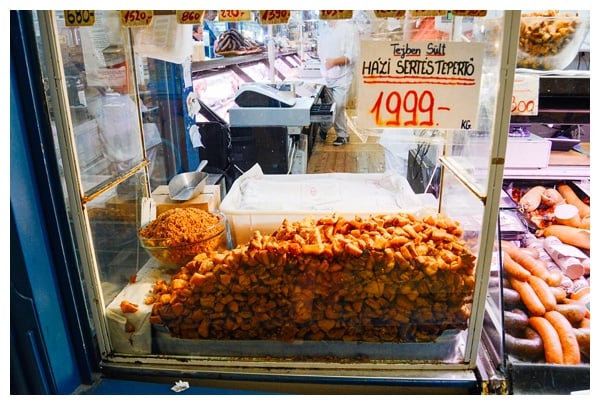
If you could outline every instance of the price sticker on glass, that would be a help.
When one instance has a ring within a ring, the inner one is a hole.
[[[64,10],[64,18],[66,26],[93,26],[95,22],[95,10]]]
[[[219,10],[218,19],[221,22],[228,22],[247,21],[251,21],[251,10]]]
[[[125,27],[140,27],[149,26],[152,22],[154,14],[153,10],[121,10],[120,15],[121,19],[121,25]]]

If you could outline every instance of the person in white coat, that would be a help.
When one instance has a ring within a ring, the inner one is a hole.
[[[326,91],[330,99],[336,103],[335,115],[333,125],[336,135],[333,145],[339,146],[348,143],[349,137],[346,118],[346,105],[350,93],[354,72],[354,67],[358,57],[359,49],[359,32],[355,23],[351,20],[329,20],[320,30],[317,46],[317,50],[321,65],[321,74],[326,83]],[[324,140],[331,125],[321,127],[321,136]]]

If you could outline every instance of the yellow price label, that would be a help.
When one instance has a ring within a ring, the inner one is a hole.
[[[413,17],[429,17],[442,16],[446,16],[448,11],[449,10],[410,10],[410,15]]]
[[[353,10],[320,10],[319,13],[319,19],[325,20],[346,19],[351,19],[353,15]]]
[[[289,20],[291,14],[289,10],[261,10],[260,13],[260,24],[287,24]]]
[[[487,10],[452,10],[452,14],[456,16],[473,17],[483,17],[487,15]]]
[[[95,22],[95,10],[64,10],[64,18],[66,26],[93,26]]]
[[[203,10],[176,10],[177,19],[178,24],[201,24],[204,17],[205,11]]]
[[[374,13],[376,17],[381,18],[404,18],[406,13],[406,10],[374,10]]]
[[[251,20],[251,10],[219,10],[218,19],[219,21],[226,22],[247,21]]]
[[[148,26],[151,24],[154,14],[153,10],[120,10],[121,22],[122,26],[129,27],[139,27]]]

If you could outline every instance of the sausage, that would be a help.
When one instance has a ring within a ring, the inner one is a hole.
[[[505,348],[507,353],[525,361],[534,361],[538,360],[544,356],[544,346],[542,338],[535,330],[528,326],[527,326],[524,331],[523,337],[517,337],[505,332]]]
[[[533,316],[529,318],[529,324],[541,337],[543,342],[545,359],[547,363],[556,364],[563,364],[563,351],[560,339],[556,330],[548,320],[541,316]]]
[[[512,286],[519,294],[522,302],[532,316],[543,316],[546,311],[544,306],[530,284],[526,282],[511,278],[510,281]]]
[[[561,303],[565,302],[564,301],[567,297],[567,293],[565,289],[561,287],[550,287],[550,289],[555,297],[557,304]]]
[[[548,320],[556,331],[559,338],[563,353],[563,364],[573,365],[581,363],[581,356],[578,342],[572,326],[567,319],[562,314],[557,311],[549,311],[544,315],[544,319]]]
[[[503,311],[504,329],[509,333],[514,335],[518,335],[523,332],[528,325],[528,317],[526,313],[520,309],[516,308],[511,311]]]
[[[557,304],[555,310],[562,314],[569,322],[573,325],[579,324],[584,318],[586,314],[587,310],[586,305],[576,302],[566,304]]]
[[[514,260],[513,259],[510,254],[503,254],[503,269],[506,275],[521,281],[527,281],[531,273],[521,265]]]
[[[586,328],[574,328],[573,331],[579,345],[580,353],[589,359],[590,357],[590,327]]]
[[[518,292],[511,288],[505,287],[503,287],[503,299],[504,307],[508,309],[512,309],[518,306],[521,302],[520,296]]]
[[[542,303],[546,311],[550,311],[554,310],[557,304],[555,296],[546,282],[540,278],[534,275],[531,275],[528,282],[532,287],[538,297]]]

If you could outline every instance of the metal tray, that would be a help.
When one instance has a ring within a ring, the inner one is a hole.
[[[199,165],[196,171],[177,174],[168,182],[169,196],[171,200],[180,201],[187,201],[197,196],[203,192],[208,177],[207,173],[201,172],[208,162],[207,160],[202,160]]]

